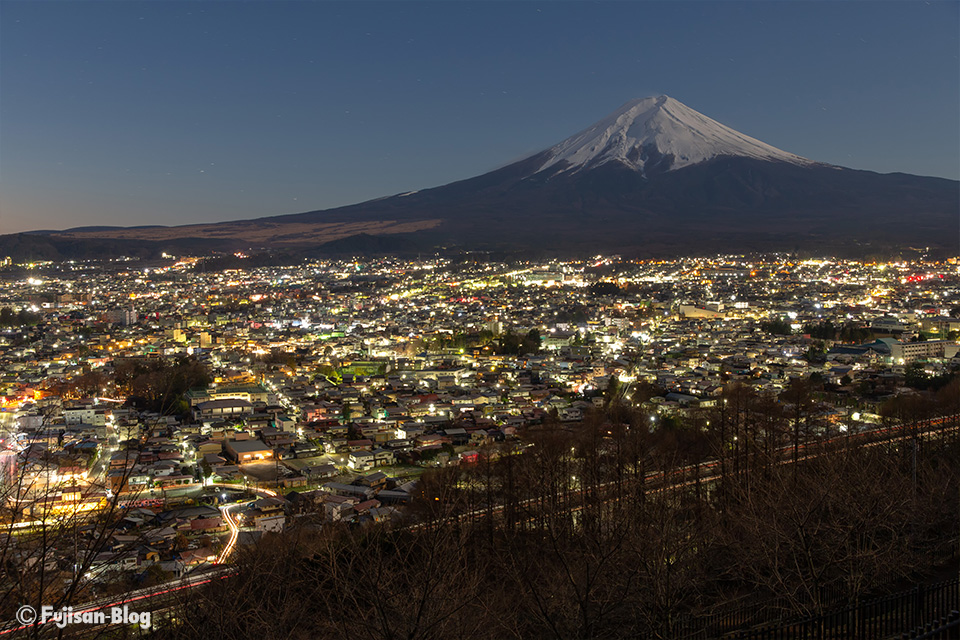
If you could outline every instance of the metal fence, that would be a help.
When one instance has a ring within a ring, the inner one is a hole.
[[[960,636],[960,611],[954,610],[948,615],[932,623],[925,625],[923,629],[918,629],[908,634],[903,634],[900,640],[957,640]]]
[[[917,586],[901,593],[869,600],[818,615],[713,635],[707,630],[701,637],[718,637],[727,640],[831,640],[849,638],[942,640],[960,638],[960,579],[953,579],[934,584]],[[739,618],[749,626],[751,612],[745,611]],[[725,622],[736,624],[737,616],[733,617]]]

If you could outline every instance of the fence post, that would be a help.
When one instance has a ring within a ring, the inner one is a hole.
[[[867,627],[867,611],[870,604],[861,601],[858,607],[856,623],[855,627],[852,629],[858,638],[866,637],[865,634]]]
[[[905,596],[898,598],[898,603],[897,612],[898,610],[896,626],[900,629],[905,628],[909,623],[907,616],[909,612],[907,602],[910,596],[909,593]]]
[[[921,628],[923,624],[922,612],[923,602],[923,592],[924,590],[922,585],[917,585],[916,589],[916,593],[914,601],[914,622],[912,626],[915,630]]]

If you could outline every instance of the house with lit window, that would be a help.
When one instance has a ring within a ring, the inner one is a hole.
[[[260,440],[227,440],[223,446],[225,452],[230,459],[240,464],[248,462],[267,460],[272,460],[274,456],[274,450]]]
[[[247,400],[232,398],[233,399],[212,400],[200,403],[194,406],[193,410],[196,419],[203,422],[210,422],[222,420],[241,418],[253,414],[253,405]]]

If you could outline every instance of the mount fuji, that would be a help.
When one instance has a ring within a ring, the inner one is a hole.
[[[93,246],[101,255],[115,244],[127,252],[181,252],[265,247],[336,253],[410,253],[440,250],[481,250],[549,254],[621,253],[625,255],[664,255],[785,250],[843,254],[867,254],[925,246],[946,254],[957,255],[960,232],[960,182],[898,173],[880,174],[821,163],[781,150],[734,130],[665,95],[631,101],[597,123],[535,155],[483,175],[441,186],[333,209],[212,224],[140,228],[91,228],[0,237],[0,249],[5,255],[44,254],[71,258]]]

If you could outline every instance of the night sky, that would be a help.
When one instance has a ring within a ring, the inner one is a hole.
[[[777,147],[819,161],[876,171],[960,178],[960,6],[959,2],[444,2],[20,2],[0,0],[0,233],[91,225],[185,224],[276,215],[338,206],[475,176],[542,150],[602,118],[630,99],[664,93],[727,125]]]

